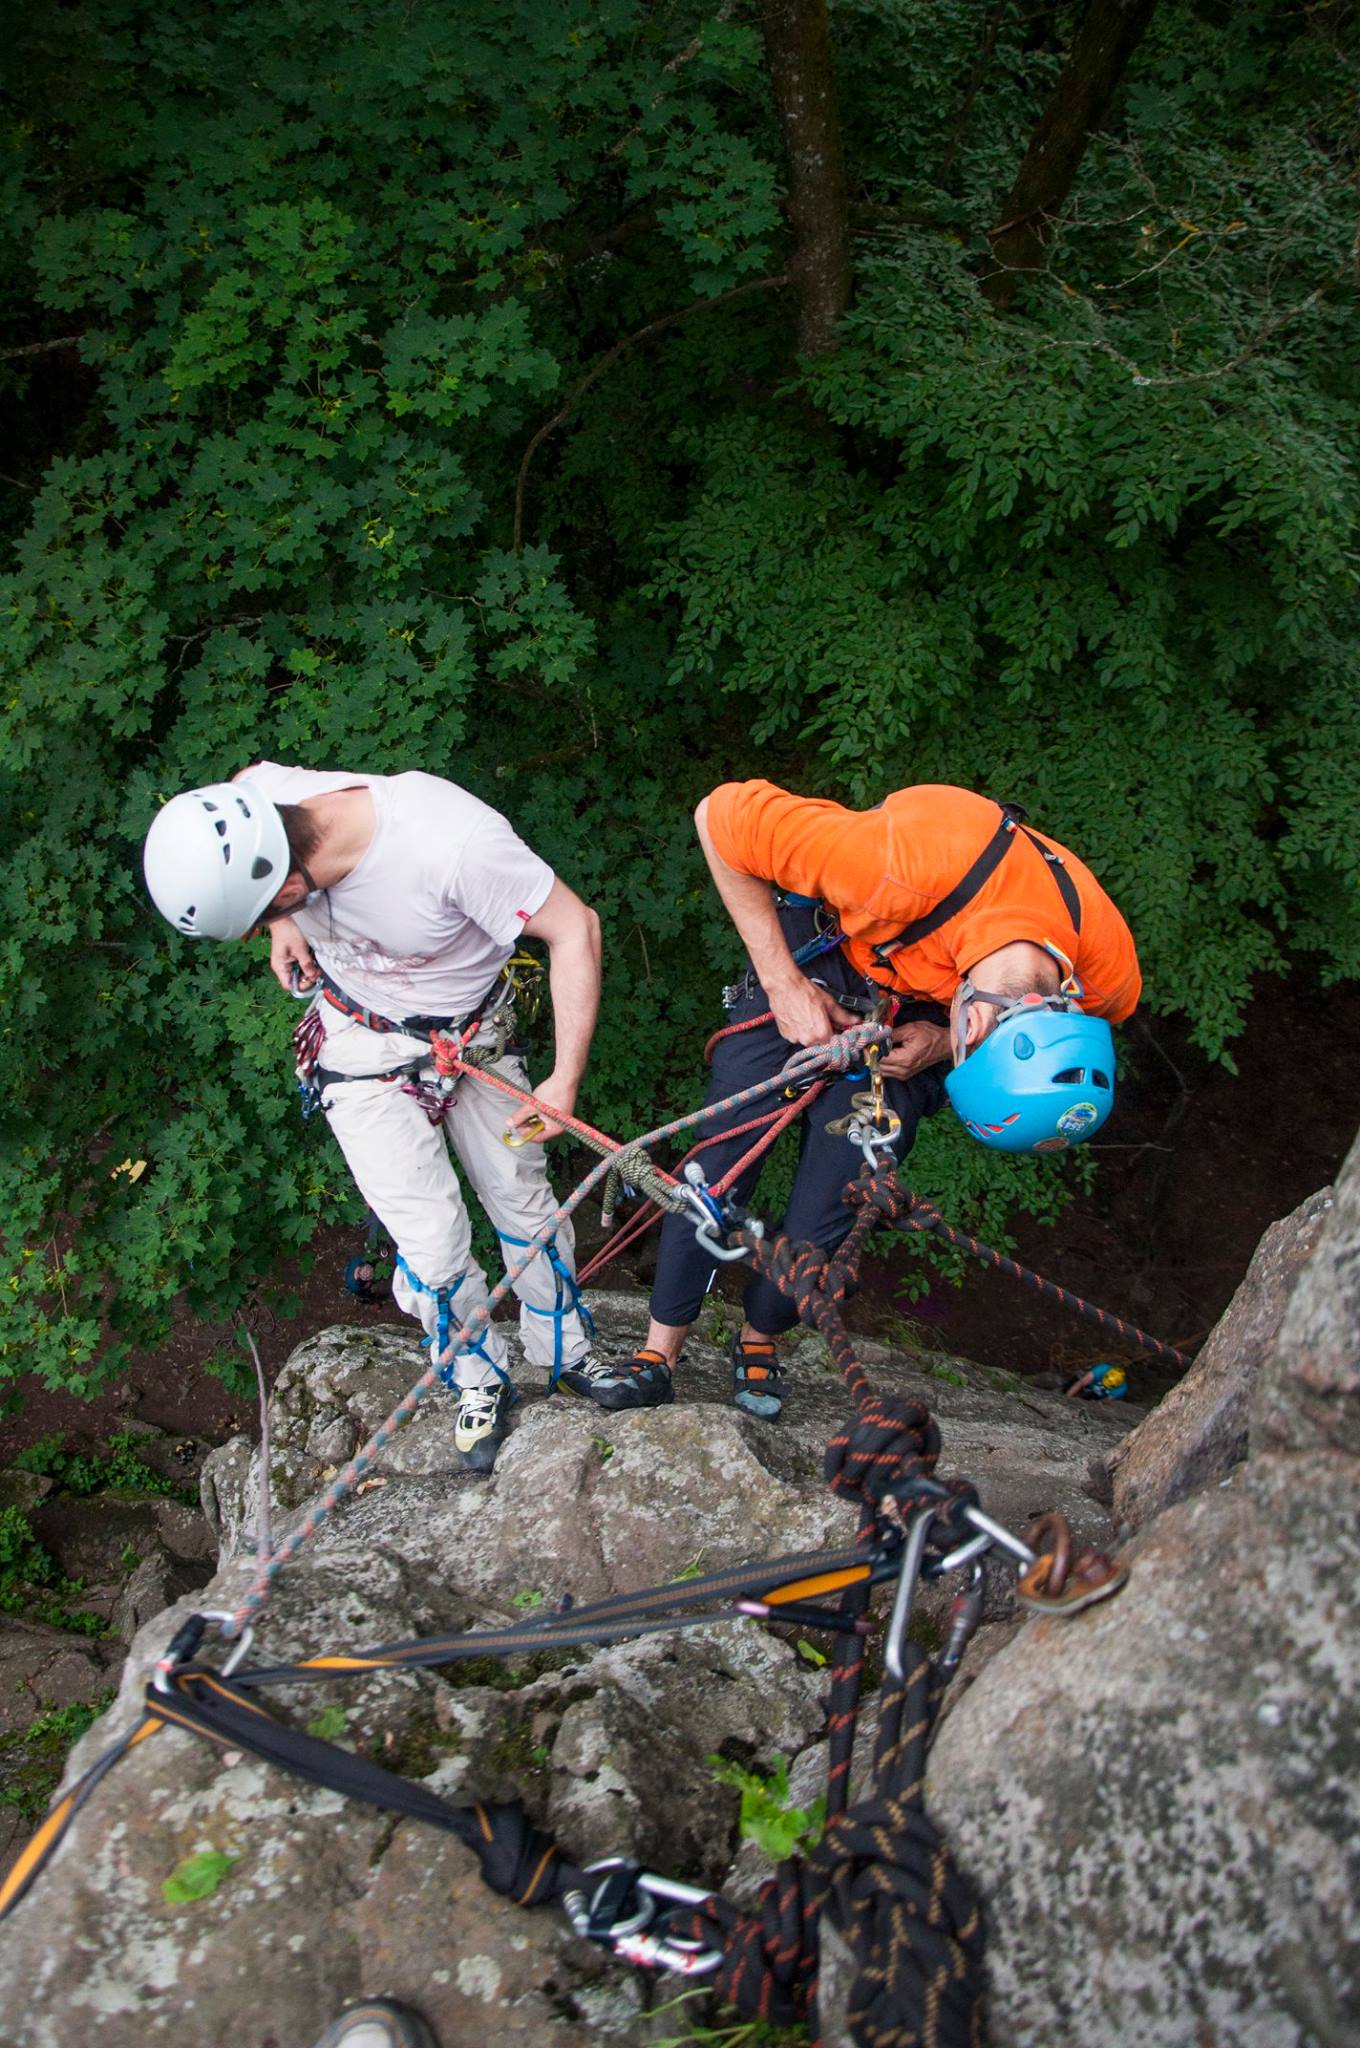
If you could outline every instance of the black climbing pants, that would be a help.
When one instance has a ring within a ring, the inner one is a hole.
[[[781,1228],[791,1236],[832,1251],[845,1237],[854,1218],[842,1199],[845,1185],[857,1175],[862,1155],[845,1136],[828,1134],[826,1124],[849,1113],[852,1095],[868,1085],[863,1075],[833,1075],[800,1124],[800,1156]],[[652,1317],[671,1327],[692,1324],[714,1276],[715,1263],[696,1241],[693,1225],[683,1217],[667,1215],[661,1230],[657,1272],[650,1303]],[[705,1101],[713,1103],[774,1075],[797,1051],[770,1021],[721,1040],[715,1049]],[[909,1153],[920,1119],[936,1112],[945,1101],[943,1061],[906,1080],[885,1079],[885,1102],[902,1120],[894,1151],[899,1161]],[[794,1303],[757,1274],[752,1276],[744,1297],[744,1312],[752,1327],[769,1334],[783,1332],[798,1321]],[[806,963],[809,977],[839,998],[862,998],[871,988],[838,948]],[[707,1181],[717,1181],[761,1135],[750,1132],[708,1145],[699,1156]],[[696,1137],[708,1138],[777,1106],[778,1098],[766,1096],[696,1128]],[[800,906],[781,909],[781,924],[792,951],[814,935],[814,911]],[[749,988],[728,1014],[728,1024],[741,1024],[769,1010],[769,999],[751,974]],[[947,1010],[932,1003],[911,1002],[900,1005],[895,1021],[947,1022]],[[750,1202],[765,1160],[761,1158],[738,1178],[729,1193],[740,1203]]]

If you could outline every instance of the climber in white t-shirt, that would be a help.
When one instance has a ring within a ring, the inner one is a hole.
[[[455,1353],[449,1340],[488,1294],[450,1149],[511,1253],[529,1241],[557,1210],[542,1146],[563,1127],[520,1105],[507,1118],[504,1098],[465,1077],[450,1097],[437,1091],[429,1030],[458,1031],[473,1052],[504,1042],[508,1012],[506,967],[521,936],[540,939],[548,948],[555,1045],[553,1072],[534,1090],[539,1101],[570,1116],[584,1071],[600,998],[600,920],[515,833],[502,815],[447,780],[416,772],[391,776],[328,773],[261,761],[229,782],[186,792],[163,806],[146,837],[146,883],[159,911],[182,933],[228,940],[268,925],[271,967],[283,986],[316,993],[297,1035],[301,1077],[320,1102],[362,1194],[396,1241],[394,1298],[423,1323],[446,1381],[459,1393],[454,1444],[470,1469],[489,1472],[505,1432],[510,1398],[505,1337],[490,1324],[475,1344]],[[571,1224],[566,1220],[516,1283],[526,1354],[556,1377],[587,1360],[591,1341],[576,1287]],[[529,1085],[522,1059],[506,1050],[493,1067],[522,1088]]]

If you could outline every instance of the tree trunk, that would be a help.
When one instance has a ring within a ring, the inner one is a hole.
[[[846,175],[826,0],[760,0],[764,40],[787,161],[790,221],[796,246],[790,269],[796,295],[796,348],[801,357],[825,354],[837,345],[837,323],[849,303],[851,286]]]
[[[1038,124],[1007,201],[1001,224],[989,233],[996,270],[984,281],[983,290],[994,305],[1004,309],[1012,303],[1020,274],[1039,269],[1048,228],[1068,196],[1091,136],[1102,120],[1120,84],[1130,58],[1150,22],[1158,0],[1091,0],[1056,86]]]

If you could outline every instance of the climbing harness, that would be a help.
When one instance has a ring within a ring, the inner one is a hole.
[[[828,911],[821,899],[775,891],[775,901],[780,907],[812,909],[817,927],[813,937],[796,948],[792,954],[793,964],[800,968],[838,947],[845,937],[838,918]],[[737,981],[724,985],[721,996],[723,1007],[729,1010],[756,994],[759,984],[754,966],[750,966]]]
[[[398,1034],[427,1038],[432,1045],[454,1039],[470,1064],[485,1068],[502,1060],[510,1046],[518,1000],[542,968],[529,954],[515,953],[475,1009],[460,1018],[417,1015],[396,1021],[354,1000],[320,967],[311,988],[303,989],[296,964],[291,972],[292,992],[311,1005],[294,1032],[292,1040],[303,1118],[313,1115],[327,1087],[358,1082],[400,1082],[401,1091],[414,1099],[432,1125],[441,1125],[452,1107],[456,1083],[454,1075],[438,1071],[432,1081],[423,1074],[429,1056],[421,1055],[374,1074],[355,1075],[328,1069],[319,1064],[326,1034],[321,1002],[379,1035]],[[470,1052],[471,1042],[486,1024],[495,1029],[494,1045]],[[514,1141],[522,1144],[531,1133]]]
[[[575,1312],[588,1337],[594,1338],[596,1326],[584,1299],[578,1278],[561,1258],[555,1235],[541,1249],[541,1256],[546,1258],[554,1276],[555,1298],[553,1308],[538,1308],[523,1301],[520,1306],[530,1315],[551,1319],[553,1326],[553,1355],[549,1381],[549,1391],[556,1389],[564,1366],[564,1324],[567,1317]],[[497,1230],[497,1236],[501,1243],[524,1249],[530,1242]]]
[[[434,1300],[436,1304],[437,1324],[436,1331],[421,1341],[439,1361],[434,1369],[442,1383],[453,1391],[459,1388],[455,1365],[458,1358],[473,1352],[485,1362],[502,1382],[509,1385],[509,1374],[491,1355],[483,1343],[484,1325],[477,1335],[459,1343],[453,1353],[449,1350],[452,1328],[451,1304],[467,1276],[461,1272],[451,1282],[436,1286],[429,1285],[417,1275],[403,1256],[398,1255],[395,1262],[397,1270],[414,1291]]]

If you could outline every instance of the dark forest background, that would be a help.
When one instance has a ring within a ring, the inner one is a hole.
[[[860,805],[912,780],[956,780],[1017,801],[1097,868],[1137,933],[1151,1014],[1227,1062],[1247,1008],[1282,973],[1316,997],[1357,969],[1356,416],[1360,51],[1350,4],[1134,0],[726,0],[717,8],[636,0],[165,0],[42,0],[6,24],[0,356],[3,729],[0,733],[1,1369],[83,1391],[165,1330],[173,1301],[216,1317],[353,1200],[325,1131],[300,1124],[285,1072],[292,1008],[263,972],[262,947],[181,944],[143,900],[139,843],[159,801],[259,757],[451,775],[500,807],[604,916],[609,981],[584,1113],[621,1136],[697,1099],[698,1051],[737,953],[693,842],[691,807],[719,779],[757,773]],[[971,1228],[1055,1212],[1088,1166],[984,1155],[941,1118],[921,1137],[912,1178]]]

